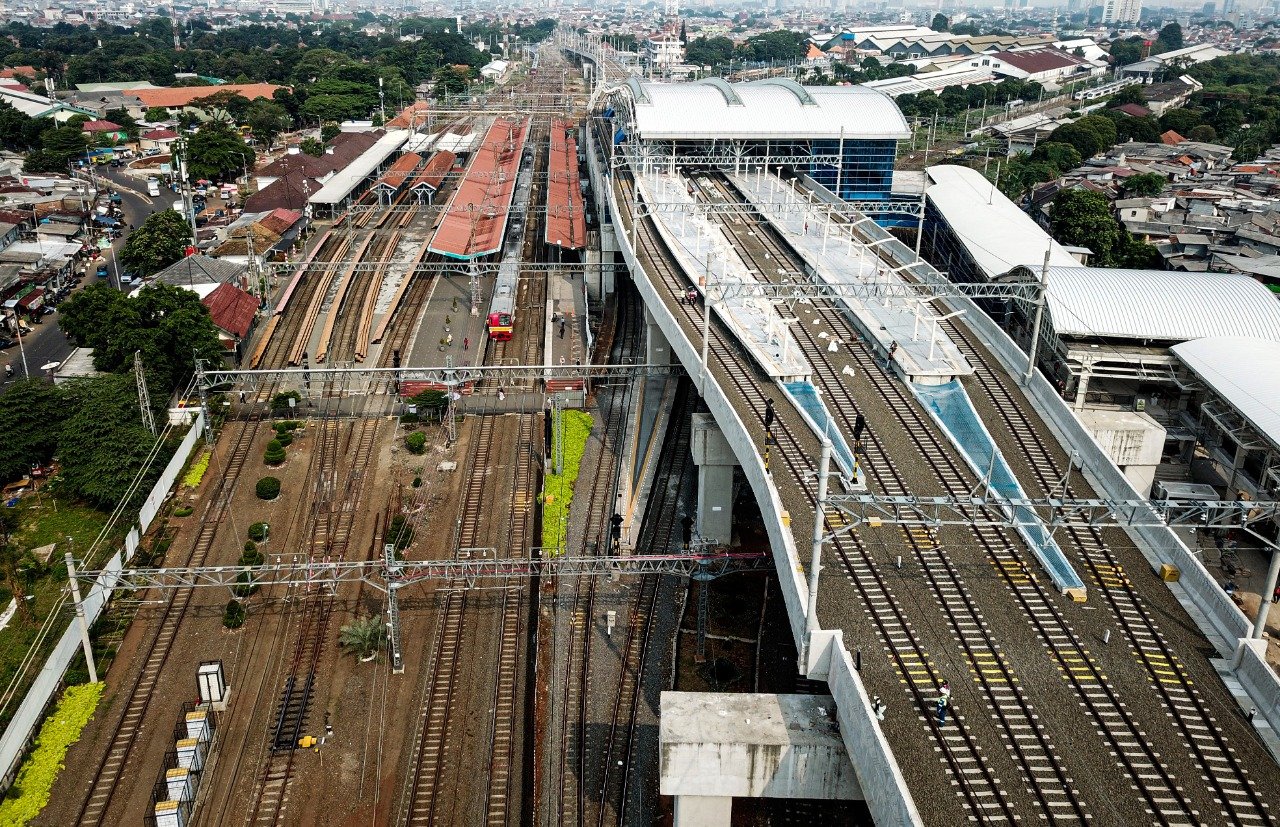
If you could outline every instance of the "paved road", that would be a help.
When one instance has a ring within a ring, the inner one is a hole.
[[[48,375],[41,366],[55,362],[61,363],[73,350],[74,346],[58,325],[58,313],[42,317],[42,323],[36,325],[31,333],[23,336],[22,349],[16,344],[0,353],[0,365],[12,365],[15,379],[21,379],[28,370],[33,377]],[[94,175],[121,194],[121,205],[126,232],[107,250],[103,251],[110,275],[108,281],[113,287],[119,287],[117,266],[113,261],[128,234],[128,226],[140,226],[147,217],[167,203],[165,196],[153,200],[145,194],[145,180],[110,168],[98,168]],[[11,383],[0,367],[0,393]],[[75,291],[95,282],[91,267],[90,274]],[[22,355],[25,351],[25,371]]]

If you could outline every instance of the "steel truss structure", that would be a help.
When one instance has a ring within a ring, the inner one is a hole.
[[[627,268],[624,262],[601,261],[597,262],[548,263],[544,262],[521,262],[517,265],[521,274],[526,274],[530,277],[548,273],[594,273],[604,271],[623,271]],[[386,265],[365,261],[353,263],[335,262],[313,262],[306,263],[274,263],[267,265],[279,275],[287,275],[301,269],[307,272],[348,271],[359,273],[386,270]],[[473,270],[481,276],[497,274],[500,262],[474,262],[452,261],[448,262],[420,262],[404,270],[410,274],[466,273],[470,274]]]
[[[423,561],[390,561],[386,559],[327,563],[310,561],[303,555],[273,555],[271,562],[258,566],[225,566],[158,568],[126,568],[115,572],[76,570],[77,581],[102,584],[115,591],[193,588],[230,588],[250,583],[261,586],[335,587],[344,583],[362,582],[386,593],[393,583],[396,590],[426,582],[442,582],[474,587],[482,583],[541,577],[669,574],[688,577],[715,578],[737,572],[762,570],[773,565],[771,553],[711,553],[694,554],[551,557],[520,559],[478,559]]]
[[[1125,500],[1040,498],[1010,499],[975,496],[971,498],[890,496],[866,494],[828,495],[826,503],[846,519],[846,524],[834,527],[829,538],[849,532],[861,526],[888,524],[937,528],[949,525],[1008,527],[1086,528],[1139,527],[1249,528],[1280,515],[1280,502],[1264,501]]]
[[[217,388],[239,385],[253,387],[277,382],[294,385],[316,382],[346,382],[350,380],[366,380],[372,382],[430,382],[446,387],[464,386],[492,378],[501,385],[520,380],[568,379],[597,382],[620,381],[642,377],[679,375],[685,369],[677,364],[643,364],[636,364],[427,366],[423,367],[296,367],[290,368],[207,370],[198,364],[194,383],[198,390],[207,393]]]

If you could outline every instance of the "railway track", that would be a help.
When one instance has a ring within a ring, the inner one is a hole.
[[[900,674],[916,709],[929,709],[942,681],[932,667],[932,659],[916,635],[903,605],[893,598],[884,577],[873,566],[870,578],[856,579],[854,585],[864,606],[874,607],[868,617],[885,646],[893,668]],[[939,755],[947,768],[960,782],[958,791],[964,808],[974,817],[987,822],[1015,822],[1018,815],[970,727],[954,723]],[[756,376],[753,365],[716,323],[710,326],[709,356],[713,361],[713,371],[721,374],[728,384],[726,390],[737,394],[740,403],[762,420],[767,400],[775,397]],[[637,226],[636,241],[658,288],[695,341],[700,335],[702,306],[692,306],[680,300],[687,288],[687,280],[673,263],[662,241],[649,228],[647,220]],[[816,491],[812,480],[814,445],[804,444],[780,416],[774,426],[777,455],[811,510],[816,508]],[[850,553],[866,558],[867,551],[856,536],[832,541],[839,556],[847,561]],[[615,179],[624,196],[617,203],[630,204],[632,182],[627,174],[619,174]],[[804,543],[803,528],[806,518],[792,514],[797,544]]]
[[[1148,673],[1150,687],[1159,699],[1187,751],[1204,770],[1200,777],[1221,809],[1216,814],[1231,824],[1275,824],[1269,805],[1250,782],[1249,773],[1216,724],[1212,711],[1161,631],[1154,612],[1125,573],[1123,563],[1099,530],[1071,528],[1067,532],[1101,597],[1137,660]],[[952,340],[975,368],[974,381],[991,402],[1030,468],[1041,495],[1079,496],[1069,485],[1064,493],[1060,484],[1066,473],[1039,433],[1026,410],[1026,403],[1017,398],[1004,379],[989,367],[989,358],[978,352],[969,335],[948,321],[943,323]]]
[[[596,824],[600,827],[610,824],[625,825],[632,810],[642,822],[646,814],[638,802],[633,802],[628,794],[639,781],[635,761],[639,736],[639,709],[642,696],[641,685],[652,639],[652,622],[655,617],[662,578],[655,575],[640,578],[629,604],[627,634],[621,657],[618,685],[614,693],[608,735],[602,751],[603,761]],[[646,517],[635,550],[641,554],[662,554],[671,552],[680,542],[675,518],[690,480],[685,477],[690,467],[691,418],[693,397],[688,380],[682,380],[678,389],[666,439],[645,512]]]
[[[598,797],[588,795],[590,787],[586,774],[594,765],[588,735],[590,712],[591,649],[595,619],[596,577],[575,577],[569,586],[572,632],[567,635],[561,697],[560,745],[563,758],[558,795],[558,811],[561,823],[584,825],[594,821],[588,808],[598,804]],[[634,382],[628,382],[624,387],[605,389],[596,395],[605,420],[599,457],[586,498],[585,523],[577,553],[585,555],[610,553],[608,532],[609,518],[616,510],[617,476],[617,457],[621,449]],[[624,331],[615,351],[615,361],[634,355],[640,344],[638,299],[634,299],[618,319]]]
[[[269,745],[271,752],[257,786],[248,822],[255,827],[283,824],[293,777],[295,752],[305,731],[319,673],[319,664],[330,640],[329,628],[337,596],[336,590],[319,587],[302,595],[303,614],[276,709]],[[354,426],[354,437],[344,451],[341,442],[341,421],[325,417],[320,424],[318,489],[313,504],[310,560],[315,564],[342,563],[347,556],[362,495],[364,475],[372,456],[381,420],[361,419]],[[351,458],[341,491],[336,482],[341,457],[350,452]]]
[[[1053,598],[1037,578],[1030,577],[1024,553],[1002,532],[986,526],[970,529],[1040,639],[1104,741],[1104,747],[1132,780],[1148,816],[1162,824],[1196,824],[1200,814],[1116,693],[1081,638],[1068,623]],[[950,495],[963,496],[973,489],[959,463],[900,384],[883,372],[874,356],[861,345],[854,345],[855,361]],[[1036,731],[1023,724],[1018,726],[1022,744],[1015,741],[1025,779],[1033,781],[1038,805],[1054,822],[1083,815],[1080,801],[1042,793],[1057,776],[1057,783],[1069,784],[1048,741],[1027,744]],[[1010,426],[1021,425],[1020,445],[1040,447],[1040,481],[1048,495],[1052,482],[1043,474],[1053,467],[1042,462],[1052,458],[1025,418],[1025,411],[1007,391],[999,395],[992,384],[998,380],[968,342],[968,358],[984,374],[979,379]],[[806,352],[847,431],[852,428],[851,413],[856,409],[846,385],[840,381],[810,325],[800,325]],[[908,539],[931,583],[944,571],[955,581],[938,598],[943,610],[953,615],[955,605],[972,600],[955,573],[956,565],[935,543],[931,551],[919,541],[925,532],[911,531]],[[1255,792],[1251,802],[1243,775],[1233,782],[1209,773],[1202,778],[1214,789],[1216,802],[1225,807],[1228,800],[1242,807],[1249,824],[1266,811]],[[867,453],[877,481],[888,494],[908,495],[902,476],[873,431]],[[822,320],[845,341],[857,341],[841,314],[827,302],[814,307]],[[793,257],[773,232],[759,222],[755,244],[766,246],[776,261]],[[988,706],[996,706],[995,716],[1007,718],[1008,691],[996,694],[988,690]],[[1219,749],[1227,747],[1215,728],[1201,725],[1205,742],[1216,736]],[[1165,646],[1153,660],[1163,672],[1173,653]],[[1224,809],[1219,814],[1240,823],[1237,812]],[[985,623],[975,627],[969,620],[963,642]],[[983,682],[991,669],[975,669]],[[993,663],[991,655],[974,665]],[[745,250],[754,245],[739,237]],[[1119,812],[1111,812],[1107,818],[1122,818]],[[1099,535],[1096,547],[1105,550]],[[1205,709],[1204,723],[1212,720]],[[1063,814],[1068,807],[1079,812]]]
[[[112,728],[113,734],[108,749],[99,762],[76,819],[77,826],[105,824],[118,788],[123,780],[132,776],[127,770],[154,696],[158,681],[171,653],[180,627],[193,597],[194,589],[178,589],[165,604],[154,636],[149,639],[144,662],[125,697],[122,709]],[[201,518],[201,524],[185,566],[200,566],[206,563],[219,526],[228,509],[241,472],[252,448],[261,420],[254,418],[242,425],[226,455],[223,468],[216,487]]]

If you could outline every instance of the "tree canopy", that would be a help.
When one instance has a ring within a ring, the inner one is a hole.
[[[69,490],[100,508],[110,512],[128,490],[131,482],[145,462],[156,439],[142,424],[135,383],[128,374],[79,380],[66,384],[61,391],[64,413],[58,441],[58,456],[61,463],[60,480]],[[164,462],[152,463],[150,479],[158,478]],[[137,489],[132,501],[139,502],[149,488],[149,483]]]
[[[6,435],[0,442],[0,481],[6,482],[26,474],[34,464],[46,464],[54,455],[57,445],[57,433],[48,425],[59,421],[65,415],[60,392],[56,386],[39,379],[27,379],[14,382],[0,397],[0,431]]]
[[[255,156],[254,150],[248,146],[238,132],[229,125],[220,121],[208,121],[202,125],[188,141],[187,164],[189,175],[192,180],[205,179],[219,181],[236,177],[246,170],[252,168]]]
[[[147,217],[143,224],[128,235],[120,255],[121,260],[126,269],[143,276],[149,276],[175,262],[183,256],[187,247],[191,242],[190,224],[175,210],[161,210]]]
[[[184,387],[194,371],[195,358],[216,361],[221,357],[222,347],[207,309],[193,291],[162,284],[149,286],[131,297],[100,282],[79,292],[63,304],[60,314],[61,328],[80,345],[94,348],[94,367],[103,371],[124,373],[132,370],[135,350],[140,352],[153,392],[160,388],[166,397],[169,392]]]
[[[47,127],[39,133],[38,147],[27,154],[24,163],[24,169],[29,172],[67,172],[69,164],[74,160],[82,159],[89,146],[89,141],[77,124],[62,126]]]
[[[929,27],[934,31],[939,32],[945,32],[949,31],[949,19],[943,14],[940,12],[935,14]]]

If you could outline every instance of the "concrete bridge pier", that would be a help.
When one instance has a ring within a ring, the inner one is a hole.
[[[693,413],[692,417],[691,452],[698,471],[697,511],[696,532],[703,541],[714,544],[728,544],[732,535],[732,508],[734,492],[734,470],[738,463],[732,449],[710,413]]]
[[[734,797],[759,797],[857,801],[866,798],[842,740],[835,704],[830,696],[662,692],[660,700],[660,793],[674,797],[674,827],[730,827]]]
[[[646,359],[649,364],[660,364],[664,365],[674,363],[675,359],[670,344],[661,329],[656,319],[646,305],[645,310],[646,332]]]

